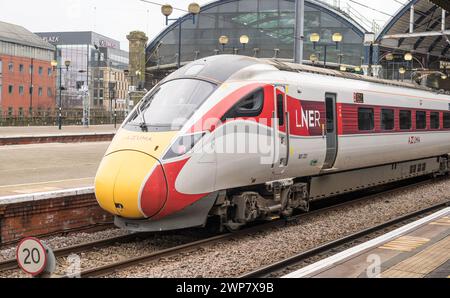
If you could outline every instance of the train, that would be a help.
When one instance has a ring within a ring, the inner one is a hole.
[[[311,202],[424,175],[447,175],[450,167],[450,95],[407,82],[385,80],[357,74],[297,64],[277,59],[264,59],[235,55],[217,55],[189,63],[168,76],[147,93],[122,124],[101,162],[95,180],[95,195],[100,206],[115,217],[117,227],[132,231],[158,232],[204,226],[210,220],[219,224],[221,229],[236,230],[252,222],[290,216],[295,212],[309,212]]]

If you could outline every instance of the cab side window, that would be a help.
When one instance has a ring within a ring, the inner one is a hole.
[[[258,90],[248,95],[241,100],[234,106],[223,116],[221,120],[224,121],[227,119],[230,119],[244,117],[255,117],[260,115],[263,109],[264,105],[264,89],[258,89]]]

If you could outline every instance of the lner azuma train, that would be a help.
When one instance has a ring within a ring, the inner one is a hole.
[[[203,226],[210,217],[218,219],[222,227],[236,229],[252,221],[290,215],[296,209],[308,211],[310,202],[421,175],[443,175],[449,172],[450,132],[450,96],[408,83],[388,81],[268,59],[259,59],[234,55],[219,55],[192,62],[167,77],[148,93],[124,122],[102,160],[95,181],[95,193],[101,207],[115,216],[116,225],[128,230],[141,231],[161,231]]]

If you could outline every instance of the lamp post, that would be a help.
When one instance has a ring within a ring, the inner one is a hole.
[[[229,37],[225,35],[223,35],[219,37],[219,43],[222,47],[222,51],[225,51],[225,49],[229,48],[233,50],[233,54],[238,54],[239,50],[239,48],[234,46],[232,47],[227,47],[227,46],[229,43]],[[247,45],[250,41],[250,38],[246,35],[242,35],[241,37],[240,35],[239,41],[243,50],[245,50],[245,49]]]
[[[54,70],[59,70],[59,100],[58,107],[59,105],[58,118],[58,126],[60,131],[62,128],[62,89],[63,91],[62,82],[62,70],[65,69],[68,71],[71,63],[71,61],[67,60],[64,62],[65,67],[58,67],[58,62],[54,60],[51,63],[52,66]]]
[[[313,47],[315,51],[318,45],[324,48],[324,66],[326,69],[327,57],[327,48],[331,46],[335,46],[338,51],[339,47],[339,44],[343,41],[343,37],[341,33],[335,33],[332,35],[332,39],[333,43],[320,43],[320,39],[321,39],[320,35],[317,33],[312,33],[310,36],[310,41],[313,43]]]
[[[169,23],[169,21],[174,21],[178,23],[179,30],[178,41],[178,47],[177,64],[177,68],[181,68],[181,61],[182,39],[182,22],[184,18],[182,17],[176,18],[178,19],[173,19],[169,18],[170,16],[173,12],[173,8],[170,4],[166,4],[161,6],[161,13],[165,16],[166,20],[166,27]],[[195,3],[191,3],[190,5],[189,3],[188,10],[189,14],[187,18],[188,19],[192,18],[193,22],[194,25],[195,23],[196,17],[200,12],[201,8],[199,4]]]

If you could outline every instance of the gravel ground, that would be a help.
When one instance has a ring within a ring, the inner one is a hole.
[[[72,233],[66,236],[53,236],[42,239],[46,244],[54,250],[83,243],[96,241],[128,234],[128,232],[123,230],[113,228],[93,233]],[[10,246],[0,247],[0,261],[9,260],[7,259],[15,258],[16,245],[8,245]]]
[[[309,217],[305,220],[292,221],[285,227],[272,229],[236,239],[227,240],[189,252],[157,261],[130,268],[109,276],[112,277],[235,277],[317,246],[326,242],[334,240],[411,212],[442,202],[450,200],[450,178],[411,189],[377,198],[369,203],[357,203],[335,210],[329,211]],[[82,269],[90,268],[152,252],[196,240],[205,237],[204,233],[186,232],[154,235],[147,239],[108,247],[80,254]],[[118,230],[108,230],[91,234],[74,234],[67,237],[55,237],[44,240],[54,249],[125,234],[125,232]],[[64,274],[68,265],[67,258],[59,258],[56,274]],[[17,270],[0,273],[0,277],[27,277]],[[0,259],[10,258],[14,256],[14,248],[0,250]]]
[[[181,256],[171,257],[154,262],[131,268],[109,276],[111,277],[235,277],[286,258],[324,243],[341,238],[345,236],[370,227],[441,202],[450,201],[450,179],[442,181],[377,198],[369,203],[357,203],[338,210],[325,212],[302,221],[292,222],[286,227],[273,229],[237,239],[224,241]]]
[[[126,259],[191,242],[206,237],[205,231],[197,230],[186,230],[186,231],[163,234],[150,234],[143,239],[139,239],[125,243],[118,243],[102,248],[100,248],[78,254],[81,260],[80,269],[83,270],[124,260]],[[90,234],[75,234],[68,237],[55,237],[44,240],[54,249],[70,246],[82,243],[90,242],[122,235],[128,232],[114,229]],[[57,267],[54,276],[59,276],[66,275],[72,272],[68,268],[73,267],[69,257],[57,258]],[[19,270],[11,270],[0,272],[0,278],[24,278],[29,276]],[[10,258],[14,257],[16,248],[12,247],[3,251],[6,258]]]

